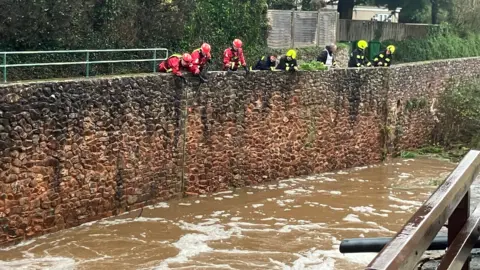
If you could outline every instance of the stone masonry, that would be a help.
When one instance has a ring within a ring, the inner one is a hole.
[[[281,179],[379,162],[386,155],[406,148],[417,147],[428,141],[435,122],[435,101],[451,79],[467,79],[480,73],[480,57],[397,66],[389,69],[343,69],[320,72],[299,72],[295,74],[263,72],[228,74],[221,72],[211,73],[209,83],[200,85],[195,78],[188,78],[192,85],[184,86],[171,76],[158,74],[39,83],[12,84],[0,86],[0,246],[102,218],[178,196],[205,193]]]

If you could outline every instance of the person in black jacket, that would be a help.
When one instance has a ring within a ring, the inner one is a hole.
[[[348,67],[369,67],[371,66],[371,62],[370,62],[365,54],[365,51],[368,46],[368,43],[364,40],[360,40],[357,45],[356,49],[352,51],[348,65]]]
[[[336,65],[335,54],[337,47],[335,44],[330,44],[332,45],[327,45],[317,58],[317,61],[324,63],[325,65],[331,67],[329,66],[335,67]]]
[[[373,65],[376,67],[389,67],[392,63],[393,53],[394,55],[395,49],[396,49],[394,45],[389,45],[386,50],[379,53],[378,55],[374,57],[373,61]]]
[[[253,70],[271,70],[273,71],[275,69],[277,57],[276,55],[266,55],[268,56],[264,56],[260,59],[258,61],[254,67]]]
[[[292,49],[286,53],[286,55],[280,58],[280,61],[276,68],[276,69],[280,70],[291,71],[291,72],[296,71],[298,70],[298,66],[296,58],[296,51]]]

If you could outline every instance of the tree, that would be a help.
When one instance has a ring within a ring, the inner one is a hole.
[[[269,10],[270,9],[289,10],[294,9],[296,8],[298,0],[268,0],[267,2]]]
[[[439,0],[430,0],[432,8],[431,9],[431,20],[432,24],[438,24],[438,20],[439,6]]]
[[[338,3],[337,10],[339,14],[340,19],[350,19],[350,21],[353,17],[353,9],[356,3],[355,4],[355,0],[339,0]]]

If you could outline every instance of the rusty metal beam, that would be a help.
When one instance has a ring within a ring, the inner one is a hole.
[[[478,205],[473,213],[459,232],[454,240],[450,244],[448,249],[437,270],[451,270],[462,269],[468,268],[468,263],[471,252],[474,246],[480,235],[480,205]]]
[[[417,211],[404,226],[392,241],[390,241],[367,267],[368,270],[392,269],[413,269],[438,232],[457,207],[469,190],[470,186],[478,172],[480,164],[480,151],[476,151],[472,150],[465,156],[453,172],[449,175],[447,179]]]

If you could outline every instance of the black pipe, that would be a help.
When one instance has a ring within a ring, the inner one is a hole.
[[[386,244],[388,244],[392,238],[360,238],[346,239],[341,242],[339,249],[341,253],[357,253],[380,252]],[[445,250],[448,246],[447,240],[447,236],[437,236],[433,241],[427,250]],[[480,241],[477,241],[474,248],[480,248]]]

